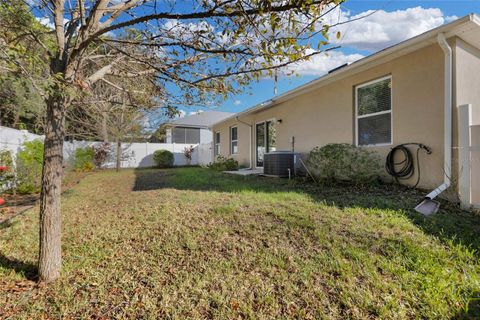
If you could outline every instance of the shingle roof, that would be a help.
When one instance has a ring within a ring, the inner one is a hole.
[[[218,111],[206,111],[191,115],[185,116],[176,120],[169,122],[168,125],[173,126],[179,126],[198,127],[205,128],[209,127],[214,124],[234,115],[234,113]]]

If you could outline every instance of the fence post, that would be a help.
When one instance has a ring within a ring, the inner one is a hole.
[[[147,158],[149,154],[148,145],[149,147],[149,141],[146,141],[145,144],[145,158]],[[136,167],[140,167],[140,161],[139,163],[137,158],[136,160]]]
[[[460,201],[462,209],[469,209],[471,206],[471,149],[470,151],[471,142],[472,109],[471,103],[466,105],[462,105],[458,107],[458,140],[459,147],[458,158],[458,165],[459,179],[458,184]]]

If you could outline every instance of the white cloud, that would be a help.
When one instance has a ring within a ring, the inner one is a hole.
[[[300,75],[309,75],[318,76],[322,75],[335,68],[347,63],[351,63],[364,57],[363,55],[359,54],[346,54],[340,51],[331,51],[327,53],[321,53],[317,55],[312,56],[309,60],[298,63],[293,64],[288,66],[284,72],[289,73],[293,72]],[[313,50],[310,50],[306,53],[308,54],[313,52]]]
[[[153,128],[152,124],[149,118],[145,116],[140,120],[141,127],[145,130],[148,130]]]
[[[375,52],[415,36],[456,19],[456,16],[445,16],[439,8],[425,8],[417,7],[388,12],[383,10],[374,12],[370,10],[354,15],[347,11],[343,11],[339,7],[328,14],[324,22],[331,25],[341,22],[362,18],[358,20],[346,23],[332,29],[330,33],[330,42],[334,45]],[[300,75],[309,75],[320,76],[335,68],[347,63],[351,63],[364,57],[358,53],[346,54],[338,50],[313,56],[310,60],[290,65],[284,69],[284,73],[294,72]],[[340,39],[335,38],[338,30],[342,33]],[[306,54],[314,52],[312,48]]]
[[[187,114],[189,115],[196,115],[201,113],[205,111],[203,110],[195,110],[197,111],[192,111]]]
[[[205,111],[200,109],[195,111],[190,111],[188,112],[182,109],[178,109],[178,110],[177,114],[175,118],[182,118],[188,115],[194,115],[199,114]]]
[[[51,20],[50,22],[50,19],[46,17],[36,17],[36,20],[42,25],[50,29],[54,29],[55,26]]]
[[[181,118],[185,116],[186,114],[186,112],[184,110],[180,109],[179,109],[176,117],[179,118]]]
[[[446,16],[445,18],[445,22],[448,23],[449,23],[458,19],[459,19],[459,17],[455,15],[451,16]]]
[[[163,26],[163,32],[168,35],[173,39],[177,39],[187,41],[197,38],[199,33],[202,32],[205,34],[210,34],[214,33],[215,29],[212,25],[205,21],[186,23],[173,19],[167,21]]]
[[[52,20],[48,17],[35,17],[36,20],[42,25],[52,30],[56,29],[55,28],[55,26]],[[70,20],[65,18],[64,20],[64,24],[66,27]],[[78,26],[77,29],[78,31]]]
[[[241,104],[241,101],[239,100],[234,100],[234,105],[236,105],[237,106]]]
[[[349,12],[338,9],[329,14],[325,22],[331,25],[340,22],[361,18],[361,19],[343,24],[331,29],[331,43],[362,50],[373,51],[377,51],[415,36],[456,19],[456,16],[445,16],[443,12],[437,8],[429,8],[415,7],[406,9],[388,12],[383,10],[374,11],[370,10],[354,15]],[[335,35],[337,31],[341,31],[341,36],[338,40]]]

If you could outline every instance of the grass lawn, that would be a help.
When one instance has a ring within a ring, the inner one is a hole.
[[[97,319],[126,318],[131,319],[184,318],[253,319],[279,318],[396,319],[412,318],[445,319],[480,316],[478,299],[480,295],[480,217],[445,205],[437,215],[427,218],[417,215],[411,209],[420,198],[420,193],[390,186],[362,189],[311,186],[287,180],[252,177],[234,177],[199,168],[184,168],[167,170],[129,170],[120,172],[106,171],[87,176],[75,188],[63,194],[63,268],[61,280],[49,286],[37,286],[34,281],[38,242],[38,225],[37,210],[32,210],[0,228],[0,318]]]

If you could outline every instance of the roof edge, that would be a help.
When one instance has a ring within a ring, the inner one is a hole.
[[[209,129],[211,127],[204,125],[193,125],[181,124],[169,123],[165,123],[161,125],[164,126],[168,128],[178,127],[189,128]],[[223,119],[222,121],[224,121]]]
[[[331,73],[326,74],[308,82],[302,85],[254,106],[231,116],[211,125],[210,128],[221,123],[264,109],[269,108],[291,99],[299,95],[310,91],[317,88],[317,86],[325,82],[339,78],[349,72],[353,71],[358,68],[373,62],[376,60],[387,56],[398,51],[404,50],[410,47],[421,43],[431,38],[436,39],[436,35],[440,33],[448,33],[446,37],[451,37],[448,32],[460,25],[469,22],[473,22],[480,26],[480,16],[474,13],[469,14],[451,22],[440,26],[381,50],[369,55]],[[430,44],[426,42],[425,46]]]

